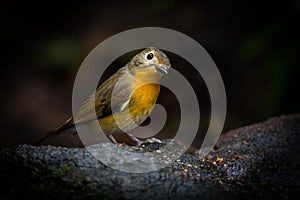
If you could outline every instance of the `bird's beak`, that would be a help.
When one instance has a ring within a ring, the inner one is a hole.
[[[155,65],[155,69],[158,71],[163,73],[164,74],[168,74],[168,72],[166,68],[162,66],[158,65]]]

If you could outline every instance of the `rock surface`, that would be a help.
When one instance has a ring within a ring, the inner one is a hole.
[[[264,122],[234,130],[222,135],[214,149],[207,157],[202,159],[190,153],[184,153],[179,159],[175,159],[178,150],[184,146],[168,139],[161,144],[152,144],[142,148],[104,143],[84,148],[67,148],[48,146],[38,146],[22,145],[15,147],[8,147],[0,149],[0,179],[2,184],[0,192],[0,199],[114,199],[241,199],[261,199],[265,198],[284,199],[299,199],[300,192],[300,114],[291,115],[272,118]],[[159,170],[146,173],[126,173],[106,166],[92,156],[92,153],[111,157],[104,161],[114,168],[124,164],[127,171],[135,169],[135,165],[126,161],[127,156],[131,156],[129,152],[135,153],[134,160],[140,164],[140,169],[146,166],[155,168],[170,162],[171,164]],[[170,154],[165,154],[164,147],[167,144],[173,148],[174,152]]]

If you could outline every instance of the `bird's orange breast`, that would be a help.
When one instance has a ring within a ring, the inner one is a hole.
[[[153,108],[156,102],[160,89],[160,84],[145,84],[135,89],[131,96],[128,107],[130,116],[128,116],[128,109],[115,114],[119,120],[117,125],[113,115],[111,115],[102,119],[99,119],[99,122],[103,130],[106,134],[110,134],[118,131],[120,126],[124,130],[131,130],[141,123],[146,120]]]
[[[143,118],[144,121],[150,113],[152,109],[155,104],[160,91],[160,85],[158,84],[150,83],[141,86],[136,89],[135,90],[132,95],[130,100],[129,107],[129,111],[133,118],[137,117],[139,118]]]

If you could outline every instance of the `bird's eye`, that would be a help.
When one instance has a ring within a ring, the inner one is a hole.
[[[153,53],[150,53],[146,56],[147,60],[151,60],[153,57]]]

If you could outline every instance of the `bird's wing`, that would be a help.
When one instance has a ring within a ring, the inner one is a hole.
[[[126,67],[123,67],[117,72],[108,79],[84,102],[83,102],[78,111],[75,115],[76,123],[83,123],[94,119],[95,115],[93,114],[96,110],[96,115],[98,119],[106,117],[112,114],[112,112],[119,112],[126,107],[130,99],[131,94],[133,89],[132,82],[135,78],[131,75]],[[112,103],[114,107],[112,109]]]
[[[119,112],[126,107],[129,101],[132,91],[132,85],[134,78],[129,72],[127,67],[124,67],[119,70],[102,84],[97,89],[87,100],[83,102],[75,115],[56,128],[49,132],[45,137],[40,140],[37,144],[40,144],[45,142],[60,134],[64,131],[74,126],[74,120],[77,123],[84,123],[95,119],[94,113],[96,110],[96,115],[98,119],[103,118],[112,114],[111,102],[113,89],[114,91],[114,96],[113,100],[114,104],[114,111]]]

